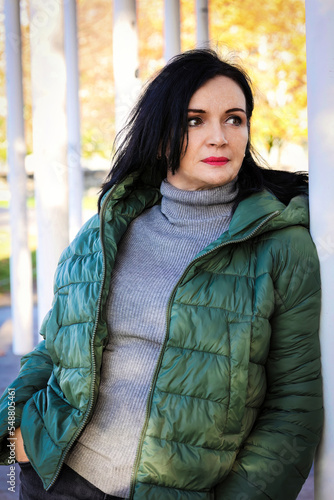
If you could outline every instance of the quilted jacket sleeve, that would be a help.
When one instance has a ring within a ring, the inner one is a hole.
[[[320,439],[323,418],[320,349],[318,335],[320,304],[320,284],[318,258],[312,242],[305,230],[298,242],[298,248],[290,244],[285,254],[277,257],[275,284],[275,312],[271,320],[272,332],[270,350],[266,365],[267,381],[267,394],[260,414],[249,436],[243,444],[232,470],[224,482],[217,486],[215,492],[215,500],[248,500],[252,499],[265,500],[295,500],[310,470],[315,450]]]
[[[8,443],[8,429],[9,425],[20,426],[21,418],[24,405],[31,397],[34,393],[45,387],[51,374],[53,365],[50,356],[45,346],[45,342],[43,339],[32,352],[21,358],[21,368],[18,376],[9,387],[4,392],[0,400],[0,464],[7,464],[9,452]],[[15,420],[12,424],[8,422],[8,405],[11,401],[8,399],[9,389],[14,389],[15,393],[14,399],[15,403]]]

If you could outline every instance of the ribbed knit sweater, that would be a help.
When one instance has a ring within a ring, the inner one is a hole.
[[[99,396],[93,417],[67,458],[66,463],[78,473],[105,493],[125,498],[129,495],[131,476],[141,432],[145,419],[146,404],[152,378],[166,331],[166,312],[169,297],[186,267],[199,252],[228,229],[234,200],[237,194],[236,181],[221,187],[200,191],[186,191],[177,189],[164,180],[161,186],[162,203],[145,211],[131,223],[121,241],[112,275],[107,307],[107,317],[109,333],[109,340],[104,352]]]

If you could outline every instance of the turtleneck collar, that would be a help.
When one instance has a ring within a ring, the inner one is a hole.
[[[162,195],[161,206],[161,211],[170,221],[185,220],[191,221],[213,219],[219,217],[230,217],[232,211],[233,203],[238,193],[237,179],[235,179],[228,184],[207,190],[191,191],[178,189],[172,185],[165,179],[162,183],[160,189]]]

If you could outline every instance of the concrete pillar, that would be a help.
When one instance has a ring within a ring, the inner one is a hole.
[[[30,25],[31,61],[32,96],[33,102],[33,144],[38,241],[37,264],[38,318],[40,324],[45,314],[50,308],[53,295],[53,278],[57,262],[63,249],[69,244],[68,209],[67,141],[66,98],[66,69],[64,47],[63,3],[58,0],[30,0],[30,7],[31,20]]]
[[[198,48],[202,47],[209,47],[209,19],[208,0],[196,0],[196,44]]]
[[[83,174],[81,166],[80,114],[79,91],[78,43],[77,38],[77,21],[76,0],[66,0],[64,4],[65,47],[67,75],[67,115],[68,137],[68,175],[69,197],[69,230],[70,240],[72,240],[82,225],[82,202],[84,185]]]
[[[13,352],[18,355],[22,355],[32,350],[33,346],[33,328],[32,269],[31,256],[28,245],[28,232],[25,157],[26,153],[24,131],[21,47],[20,14],[20,0],[5,0],[5,23],[6,35],[5,39],[7,99],[8,104],[7,123],[9,182],[11,196],[10,205],[11,247],[10,270],[11,298],[13,329]]]
[[[141,85],[139,78],[138,44],[137,33],[136,6],[136,0],[114,0],[113,5],[114,10],[113,15],[113,60],[115,95],[115,124],[116,132],[119,132],[122,127],[138,96]]]
[[[306,0],[306,35],[307,57],[308,112],[309,144],[310,196],[311,232],[319,253],[321,268],[322,290],[322,306],[320,335],[322,350],[322,359],[325,417],[324,431],[322,441],[318,450],[315,466],[315,500],[329,500],[333,499],[334,483],[334,401],[333,395],[334,373],[334,348],[333,335],[334,313],[333,303],[334,297],[334,171],[333,163],[334,153],[333,133],[334,129],[334,54],[333,32],[334,28],[334,3],[330,0]]]
[[[181,51],[180,24],[180,4],[179,0],[164,0],[164,58],[166,62],[174,56],[180,53]]]

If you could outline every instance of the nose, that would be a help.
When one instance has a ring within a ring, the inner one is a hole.
[[[214,123],[210,128],[208,136],[208,142],[210,145],[220,147],[224,145],[228,144],[228,140],[226,136],[226,131],[224,131],[223,126],[221,123]]]

